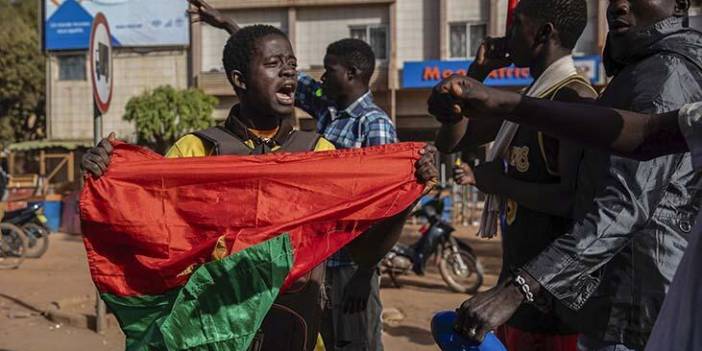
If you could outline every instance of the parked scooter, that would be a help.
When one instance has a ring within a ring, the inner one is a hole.
[[[43,205],[36,203],[25,208],[5,213],[2,222],[12,224],[22,229],[26,235],[27,249],[25,256],[29,258],[40,258],[48,249],[50,231],[46,224],[48,221],[46,217],[43,213]]]
[[[12,224],[2,222],[0,225],[0,269],[15,269],[19,267],[24,260],[28,248],[26,235],[20,228]]]
[[[427,262],[431,262],[430,258],[434,257],[437,262],[440,273],[444,281],[453,291],[463,293],[475,293],[483,283],[483,269],[476,255],[469,245],[453,237],[452,234],[455,230],[451,224],[441,219],[440,214],[435,205],[429,203],[413,213],[413,216],[426,219],[429,223],[422,232],[422,237],[414,244],[410,246],[399,243],[394,246],[381,263],[381,273],[387,273],[394,285],[399,288],[398,276],[408,274],[413,270],[419,274],[423,274],[423,269]]]

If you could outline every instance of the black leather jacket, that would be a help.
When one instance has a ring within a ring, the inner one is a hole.
[[[579,219],[572,230],[558,239],[524,268],[530,274],[563,305],[567,306],[563,318],[572,322],[584,334],[604,341],[622,343],[631,348],[642,349],[648,338],[670,283],[685,249],[702,196],[699,176],[693,171],[689,153],[664,156],[643,163],[614,156],[600,157],[596,152],[588,151],[581,166],[576,199],[576,215]],[[640,112],[659,113],[678,109],[687,103],[702,100],[702,33],[682,27],[681,18],[669,18],[629,38],[621,51],[612,50],[613,41],[609,41],[604,57],[607,70],[615,77],[598,101],[603,105]]]

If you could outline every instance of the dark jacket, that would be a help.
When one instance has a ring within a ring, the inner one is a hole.
[[[699,190],[700,178],[693,170],[689,153],[665,156],[644,163],[614,156],[600,157],[596,152],[588,151],[581,167],[576,198],[576,211],[581,217],[570,232],[557,240],[524,268],[529,273],[562,304],[571,309],[563,316],[567,320],[577,321],[576,325],[585,335],[609,342],[622,343],[631,348],[642,349],[648,338],[670,283],[685,249],[702,196]],[[627,48],[618,52],[612,49],[610,40],[604,57],[607,71],[615,76],[599,100],[602,105],[641,112],[658,113],[679,109],[686,103],[702,100],[702,33],[682,27],[681,18],[669,18],[617,45]]]

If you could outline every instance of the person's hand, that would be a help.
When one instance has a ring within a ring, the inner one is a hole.
[[[508,66],[512,64],[507,46],[507,40],[505,37],[495,38],[488,37],[480,45],[476,54],[475,59],[469,68],[468,75],[482,82],[493,70]]]
[[[446,124],[456,123],[463,119],[465,115],[471,114],[471,118],[478,117],[483,113],[502,113],[500,109],[502,102],[501,97],[506,93],[496,89],[489,88],[472,78],[459,75],[453,75],[439,82],[433,89],[428,101],[428,109],[429,113],[436,117],[439,122]],[[516,94],[518,100],[520,95]]]
[[[455,325],[456,331],[468,338],[478,342],[482,342],[486,334],[497,327],[507,322],[525,299],[518,287],[509,282],[505,282],[487,291],[479,293],[464,302],[457,311],[457,317]]]
[[[342,304],[343,313],[350,314],[362,312],[366,310],[371,290],[371,279],[373,279],[373,270],[358,269],[348,282],[344,288]]]
[[[453,172],[454,180],[457,185],[475,185],[475,179],[473,171],[469,165],[465,163],[460,163],[462,164],[454,166]]]
[[[473,170],[473,174],[475,182],[475,186],[482,192],[486,194],[497,194],[500,190],[500,183],[504,176],[504,168],[501,160],[498,161],[486,162],[476,166]]]
[[[421,157],[415,164],[415,174],[419,182],[427,184],[431,182],[436,182],[438,178],[438,170],[436,166],[438,151],[435,146],[431,144],[427,144],[423,149],[419,151]]]
[[[81,169],[86,172],[90,173],[95,177],[99,177],[103,175],[109,165],[111,156],[113,149],[111,142],[116,140],[115,132],[111,132],[108,137],[101,140],[98,145],[88,150],[83,156],[81,162]]]
[[[463,103],[461,99],[463,93],[463,89],[458,96],[454,96],[450,90],[453,85],[464,84],[460,82],[466,77],[458,75],[451,75],[451,76],[443,80],[434,87],[427,102],[429,113],[435,117],[440,123],[450,125],[459,122],[464,118],[462,113],[463,109],[460,107]]]
[[[239,26],[209,4],[204,0],[187,0],[195,8],[187,10],[190,14],[195,16],[193,22],[201,21],[217,28],[225,30],[230,34],[233,34],[239,30]]]

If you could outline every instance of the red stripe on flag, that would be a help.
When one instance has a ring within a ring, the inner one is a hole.
[[[133,296],[161,294],[185,284],[194,268],[222,255],[234,254],[284,233],[290,233],[295,255],[292,269],[287,277],[284,288],[303,275],[380,220],[393,216],[411,205],[422,193],[424,186],[416,182],[414,164],[424,143],[402,143],[370,148],[294,154],[284,153],[259,156],[233,156],[166,159],[142,148],[122,143],[115,143],[110,170],[99,179],[87,178],[81,197],[81,221],[92,278],[100,291],[120,296]]]

